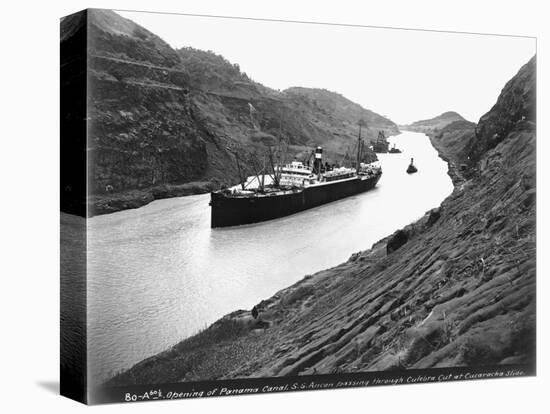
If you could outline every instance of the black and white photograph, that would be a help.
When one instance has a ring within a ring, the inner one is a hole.
[[[358,412],[385,414],[546,413],[549,376],[548,232],[548,86],[550,33],[543,2],[404,0],[367,1],[281,0],[274,2],[247,0],[62,0],[55,2],[21,1],[4,3],[1,26],[2,62],[1,241],[1,365],[2,413],[78,413],[91,409],[104,413],[182,413],[265,414]]]
[[[167,384],[287,377],[288,382],[273,382],[273,391],[322,388],[324,379],[339,378],[348,386],[425,382],[447,374],[458,380],[534,375],[536,360],[536,38],[525,37],[161,13],[90,9],[61,18],[61,391],[73,397],[90,402],[105,402],[99,390],[120,390]],[[265,392],[264,385],[222,386],[215,395]],[[120,392],[113,400],[140,401],[143,395]],[[201,397],[198,386],[183,397]]]

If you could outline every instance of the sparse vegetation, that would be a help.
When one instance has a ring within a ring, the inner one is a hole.
[[[393,239],[389,237],[375,244],[371,250],[354,254],[348,262],[310,276],[258,305],[265,325],[262,329],[250,321],[249,312],[241,311],[227,316],[207,330],[167,351],[137,365],[112,380],[111,385],[133,382],[156,382],[189,379],[238,378],[249,376],[280,376],[470,365],[523,363],[533,365],[535,358],[535,206],[528,194],[535,169],[535,123],[523,120],[515,124],[497,144],[478,136],[481,142],[470,148],[464,140],[462,150],[456,142],[448,153],[447,133],[432,142],[451,162],[451,170],[456,170],[463,154],[473,151],[480,156],[477,163],[468,165],[467,177],[455,181],[455,190],[436,211],[429,212],[417,222],[407,227],[407,241],[388,254],[387,243]],[[503,91],[493,112],[482,118],[480,130],[495,130],[484,122],[502,123],[507,114],[530,106],[507,97],[520,91],[532,91],[534,65],[534,61],[526,65]],[[529,93],[522,93],[523,99],[533,99]],[[456,124],[454,133],[461,133]]]

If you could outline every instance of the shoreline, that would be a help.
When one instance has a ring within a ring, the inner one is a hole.
[[[238,310],[223,317],[202,331],[116,375],[105,383],[106,387],[136,384],[170,383],[223,379],[291,376],[446,367],[521,364],[533,368],[536,358],[535,338],[536,330],[536,185],[536,123],[529,121],[505,122],[507,128],[498,141],[491,141],[492,133],[515,107],[503,104],[513,102],[508,96],[518,89],[512,84],[504,89],[495,107],[481,119],[475,131],[471,127],[453,128],[442,138],[430,139],[430,143],[447,163],[454,190],[438,207],[427,212],[423,217],[373,244],[370,249],[354,253],[346,262],[306,277],[255,305],[256,311]],[[520,82],[527,78],[529,66],[525,66],[513,80]]]
[[[269,377],[462,366],[521,364],[532,366],[535,360],[534,340],[535,330],[535,229],[534,192],[528,173],[533,174],[535,133],[531,126],[518,124],[500,144],[482,154],[479,167],[474,166],[472,178],[455,184],[453,192],[435,209],[431,210],[420,219],[373,244],[371,248],[351,255],[348,261],[304,278],[256,305],[259,314],[255,319],[250,310],[239,310],[224,316],[204,330],[114,376],[103,385],[110,386],[257,377]],[[434,148],[453,161],[449,167],[452,173],[461,160],[442,143]]]
[[[219,187],[219,183],[212,181],[196,181],[177,185],[169,184],[165,184],[145,189],[132,190],[116,193],[96,195],[89,197],[87,202],[89,207],[90,217],[113,213],[120,211],[139,208],[148,204],[156,200],[209,193]]]
[[[407,239],[412,237],[426,226],[430,226],[438,219],[441,206],[450,198],[464,180],[453,161],[449,159],[435,143],[431,134],[425,133],[428,137],[433,148],[437,151],[438,155],[448,166],[447,172],[453,183],[453,192],[442,201],[438,206],[426,211],[422,217],[415,221],[373,243],[370,248],[351,254],[347,260],[330,268],[321,270],[311,275],[307,275],[291,285],[281,289],[268,298],[260,301],[255,307],[264,310],[263,314],[269,313],[269,308],[283,298],[289,298],[291,302],[299,300],[310,291],[310,285],[318,283],[322,283],[326,277],[339,269],[344,268],[351,263],[374,261],[383,258],[389,245],[396,249],[401,246],[397,246],[405,233]],[[184,339],[169,349],[140,361],[124,372],[129,372],[139,366],[147,366],[157,363],[159,359],[183,343],[196,341],[202,343],[212,330],[222,331],[219,339],[225,340],[246,330],[258,331],[265,330],[264,323],[270,326],[270,321],[260,318],[257,322],[251,319],[251,310],[238,309],[223,316],[201,331]],[[103,383],[109,385],[113,383],[117,384],[116,378],[122,374],[118,373]]]
[[[214,178],[206,181],[193,181],[181,184],[162,184],[157,186],[141,189],[132,189],[118,192],[98,194],[89,196],[86,202],[88,209],[88,218],[142,207],[156,200],[203,194],[217,190],[221,187],[218,180]],[[405,131],[398,129],[395,135],[388,136],[387,139],[400,135]],[[66,213],[80,215],[80,214],[69,209]],[[231,186],[239,184],[237,183],[228,185]],[[426,134],[431,139],[430,135]]]
[[[438,148],[435,138],[432,133],[425,133],[428,137],[433,148],[437,151],[439,156],[443,161],[447,163],[448,169],[447,173],[451,179],[454,189],[455,189],[461,184],[465,182],[466,180],[462,175],[459,168],[457,167],[455,163],[451,158],[444,154],[442,148]]]

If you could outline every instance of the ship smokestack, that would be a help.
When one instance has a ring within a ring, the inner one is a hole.
[[[314,173],[319,175],[321,173],[322,163],[322,154],[323,150],[320,146],[316,148],[315,153],[315,157],[314,161],[313,170]]]

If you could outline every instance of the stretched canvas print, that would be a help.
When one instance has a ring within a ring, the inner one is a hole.
[[[309,23],[92,9],[61,18],[61,394],[85,403],[128,402],[335,388],[535,376],[536,356],[536,38]]]

